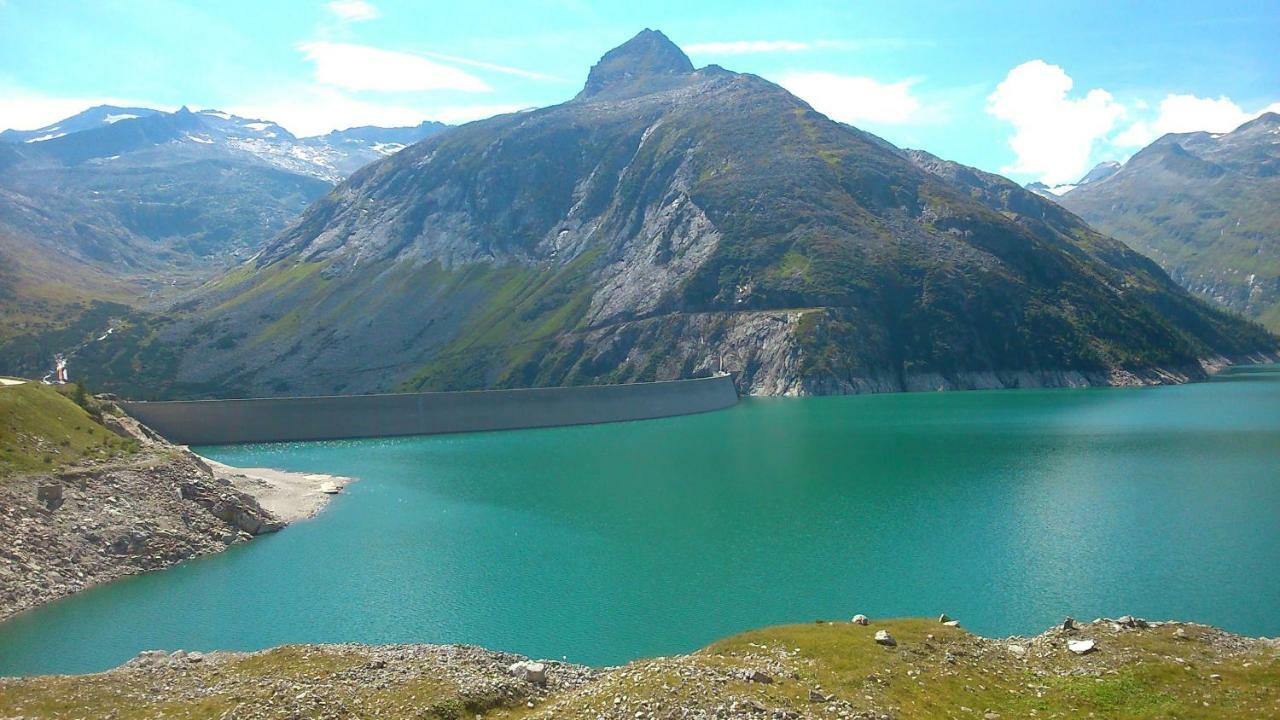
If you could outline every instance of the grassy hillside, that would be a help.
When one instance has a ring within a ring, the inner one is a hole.
[[[818,717],[915,719],[920,718],[1179,718],[1184,720],[1275,717],[1280,708],[1280,648],[1273,642],[1236,637],[1208,627],[1173,623],[1147,628],[1124,628],[1107,621],[1084,625],[1073,631],[1053,630],[1034,638],[992,641],[930,619],[879,621],[865,627],[843,622],[776,627],[737,635],[690,655],[651,659],[598,671],[562,663],[547,663],[545,686],[513,677],[507,667],[519,657],[459,646],[291,646],[250,654],[147,654],[121,669],[98,675],[0,681],[0,707],[23,717],[206,718],[232,717],[521,718]],[[1082,656],[1066,649],[1068,639],[1096,639],[1096,650]],[[887,630],[898,642],[893,647],[876,644],[876,631]]]
[[[73,401],[76,389],[72,386],[57,388],[32,382],[19,385],[0,386],[0,478],[20,473],[43,472],[84,461],[107,459],[129,454],[136,450],[136,442],[121,438],[107,429],[85,408]],[[89,409],[100,413],[90,397],[83,401]]]
[[[1272,331],[1280,330],[1280,209],[1280,175],[1275,171],[1280,165],[1280,114],[1267,113],[1230,133],[1214,134],[1200,132],[1166,135],[1134,156],[1118,172],[1101,182],[1080,186],[1056,200],[1100,230],[1123,241],[1153,259],[1189,290],[1264,323]]]

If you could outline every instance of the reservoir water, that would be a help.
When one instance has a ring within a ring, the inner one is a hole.
[[[751,399],[728,411],[657,421],[450,436],[204,448],[199,451],[225,463],[351,475],[361,479],[317,518],[213,556],[96,588],[0,624],[0,675],[92,671],[116,665],[143,649],[251,649],[296,642],[457,642],[600,665],[691,650],[735,631],[770,624],[832,618],[951,614],[973,631],[991,635],[1036,633],[1063,617],[1135,615],[1201,621],[1255,636],[1280,633],[1280,368],[1238,368],[1208,383],[1162,388],[977,392],[794,399]]]

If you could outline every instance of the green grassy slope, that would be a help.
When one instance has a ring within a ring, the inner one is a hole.
[[[845,622],[775,627],[737,635],[690,655],[641,660],[594,675],[553,664],[547,669],[551,685],[544,688],[511,679],[504,670],[513,657],[439,648],[342,646],[290,646],[248,655],[206,655],[197,663],[163,657],[160,666],[123,669],[99,675],[0,680],[0,707],[26,718],[113,717],[118,719],[255,717],[466,718],[517,720],[526,718],[615,719],[698,717],[822,717],[920,719],[1122,718],[1136,720],[1163,718],[1228,720],[1276,717],[1280,707],[1280,651],[1274,643],[1240,638],[1198,625],[1165,625],[1151,629],[1115,630],[1098,623],[1069,635],[1055,630],[1033,639],[987,640],[931,620],[886,620],[862,627]],[[1097,650],[1077,656],[1065,648],[1068,636],[1096,638]],[[888,648],[872,640],[877,630],[890,631],[898,645]]]
[[[1190,133],[1165,136],[1130,159],[1121,170],[1104,181],[1081,186],[1058,198],[1058,202],[1102,231],[1121,240],[1155,260],[1189,290],[1262,322],[1273,331],[1280,330],[1280,168],[1280,116],[1271,112],[1227,134]]]
[[[34,382],[0,387],[0,478],[20,473],[53,471],[61,467],[86,461],[107,459],[129,454],[136,450],[136,442],[121,438],[107,429],[88,411],[72,400],[76,390],[71,386],[57,388]],[[89,397],[84,403],[95,412],[100,412]]]

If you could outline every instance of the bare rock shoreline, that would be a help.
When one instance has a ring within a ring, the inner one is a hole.
[[[140,441],[142,449],[129,459],[62,469],[52,473],[13,477],[0,484],[0,620],[79,591],[121,577],[169,567],[196,556],[219,551],[314,515],[351,479],[260,468],[241,469],[206,460],[181,447],[170,445],[127,416],[106,417],[107,428]]]

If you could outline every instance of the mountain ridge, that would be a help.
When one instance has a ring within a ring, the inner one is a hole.
[[[204,287],[182,306],[186,316],[157,332],[150,346],[171,348],[163,377],[147,379],[146,392],[168,396],[318,394],[632,382],[733,371],[744,394],[793,395],[925,389],[1172,382],[1204,377],[1200,359],[1273,348],[1274,337],[1194,301],[1148,260],[1013,184],[966,168],[975,183],[957,182],[960,165],[926,169],[882,139],[831,120],[772,82],[713,66],[687,71],[684,54],[657,31],[647,31],[601,58],[578,96],[561,104],[461,125],[363,169],[319,200],[254,259]]]
[[[1060,204],[1154,259],[1191,292],[1263,322],[1273,330],[1280,329],[1280,202],[1280,114],[1266,113],[1227,133],[1194,132],[1164,135],[1137,153],[1103,184],[1081,186],[1056,199]]]

